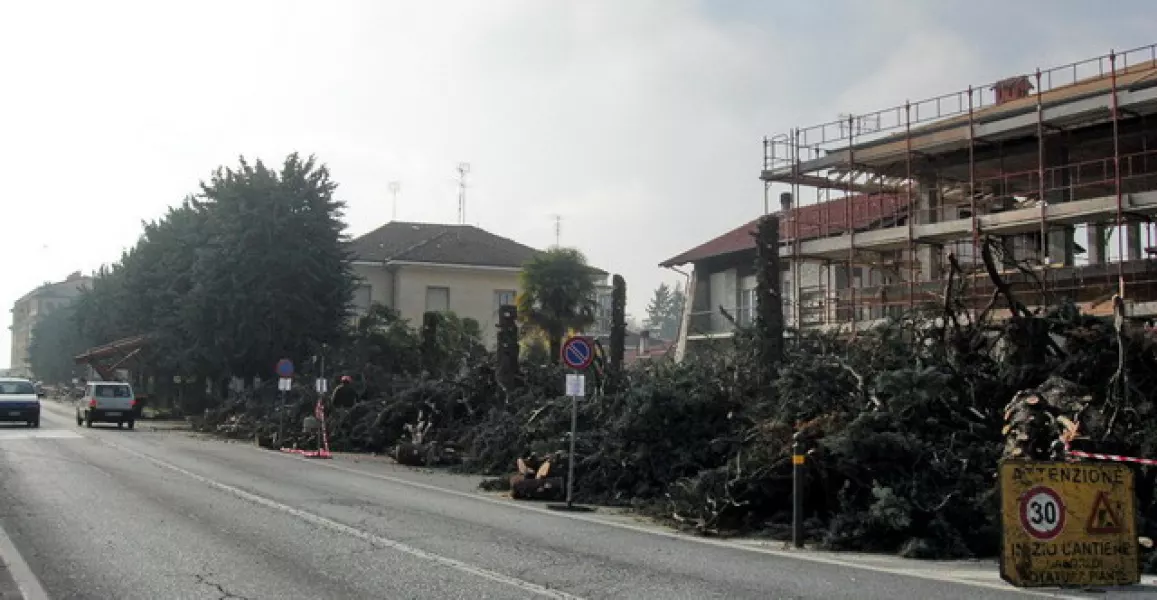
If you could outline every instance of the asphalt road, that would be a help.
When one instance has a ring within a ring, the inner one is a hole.
[[[615,526],[487,498],[464,489],[446,491],[369,471],[349,461],[315,461],[181,433],[78,428],[57,404],[46,408],[40,431],[0,424],[0,526],[50,598],[148,599],[299,598],[659,598],[663,599],[756,598],[939,598],[1024,598],[1021,593],[772,555],[651,533],[642,528]]]

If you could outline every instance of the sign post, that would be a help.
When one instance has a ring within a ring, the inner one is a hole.
[[[294,366],[292,361],[287,358],[283,358],[276,364],[275,371],[279,377],[278,388],[280,392],[281,400],[281,416],[279,420],[278,445],[284,444],[284,432],[286,405],[286,393],[292,389],[292,378],[294,371]]]
[[[1006,461],[999,466],[1003,537],[1000,564],[1001,577],[1012,585],[1020,587],[1081,587],[1137,584],[1140,580],[1134,506],[1134,476],[1129,467],[1120,464]]]
[[[577,399],[585,396],[585,376],[579,373],[566,374],[566,394],[571,400],[571,425],[569,445],[567,487],[566,491],[566,505],[568,509],[573,509],[573,490],[575,463],[575,448],[577,433]],[[588,368],[594,359],[594,346],[587,337],[573,336],[566,340],[561,348],[562,360],[567,366],[576,371],[582,371]]]

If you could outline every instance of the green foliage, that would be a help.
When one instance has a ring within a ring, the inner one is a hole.
[[[146,333],[152,336],[146,361],[156,372],[192,374],[212,378],[266,376],[279,356],[308,359],[321,345],[338,341],[354,286],[340,221],[343,204],[332,197],[336,186],[330,179],[328,169],[311,158],[303,159],[291,154],[278,171],[242,160],[237,168],[219,168],[196,196],[190,197],[157,221],[145,223],[141,238],[116,264],[100,269],[90,289],[77,300],[77,320],[83,337],[97,344]]]
[[[343,350],[333,368],[340,374],[360,374],[363,381],[380,380],[421,371],[420,338],[400,316],[397,311],[384,305],[375,303],[369,309],[365,315],[357,319],[353,327],[347,330],[343,342]]]
[[[524,331],[541,332],[549,341],[552,362],[558,362],[563,336],[570,330],[583,329],[595,321],[595,294],[594,271],[589,267],[583,254],[576,249],[555,247],[539,254],[526,263],[520,276],[522,291],[518,298],[518,316],[524,327]]]
[[[268,169],[260,161],[250,166],[243,158],[238,169],[219,169],[202,189],[200,208],[207,212],[210,235],[206,246],[198,250],[192,273],[195,282],[182,308],[190,345],[189,359],[201,372],[249,377],[268,374],[278,356],[308,358],[319,344],[336,341],[354,288],[340,217],[343,204],[332,198],[336,185],[330,180],[328,168],[291,154],[278,172]]]
[[[76,371],[73,358],[90,346],[82,336],[75,320],[75,308],[71,305],[64,305],[49,313],[37,322],[32,332],[32,340],[28,349],[31,368],[36,378],[45,382],[58,383],[69,382]]]
[[[666,283],[661,283],[656,289],[652,298],[646,309],[645,327],[658,330],[659,338],[666,340],[672,340],[676,337],[682,316],[685,299],[684,293],[679,288],[673,288]]]

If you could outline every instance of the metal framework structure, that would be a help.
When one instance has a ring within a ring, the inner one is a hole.
[[[790,233],[781,250],[792,275],[788,318],[799,327],[822,326],[858,327],[870,321],[944,303],[948,288],[973,311],[991,303],[993,290],[980,259],[983,244],[997,243],[1002,276],[1025,304],[1039,307],[1067,297],[1091,312],[1110,312],[1112,294],[1122,295],[1138,316],[1156,308],[1157,284],[1157,232],[1152,221],[1157,212],[1157,48],[1157,44],[1106,55],[925,100],[803,128],[763,140],[763,174],[766,210],[774,186],[789,186],[793,204],[781,214]],[[1086,256],[1079,259],[1077,232],[1088,232]],[[801,201],[805,188],[814,190],[814,204]],[[1115,253],[1107,243],[1115,235]]]

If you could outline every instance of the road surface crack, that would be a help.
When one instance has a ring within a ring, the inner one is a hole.
[[[212,587],[222,594],[217,600],[254,600],[248,597],[235,594],[226,590],[222,584],[208,579],[205,575],[195,574],[194,576],[198,584]]]

